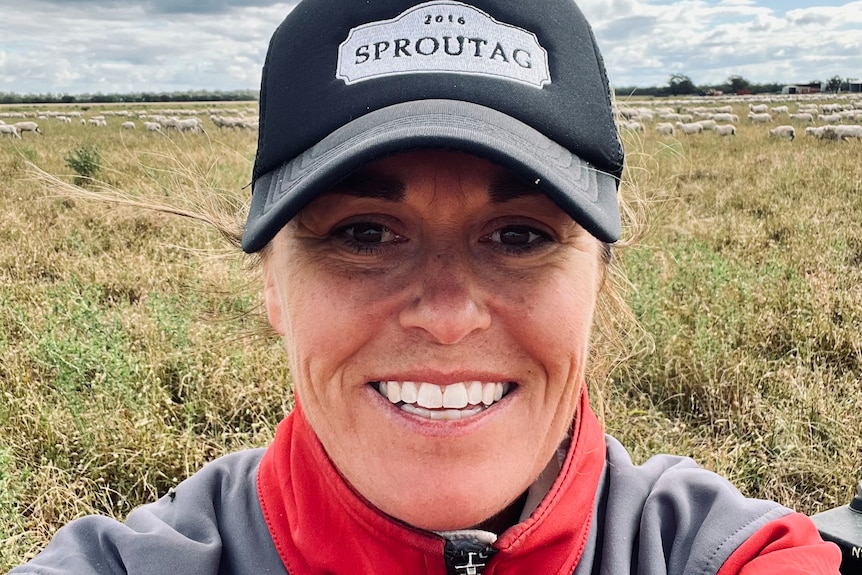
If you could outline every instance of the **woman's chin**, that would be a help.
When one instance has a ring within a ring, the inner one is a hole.
[[[490,494],[487,489],[465,493],[461,490],[453,491],[441,490],[429,497],[427,493],[417,493],[410,496],[395,499],[389,498],[371,503],[385,513],[403,522],[419,528],[431,531],[448,531],[475,528],[498,515],[512,503],[500,494],[495,487]]]

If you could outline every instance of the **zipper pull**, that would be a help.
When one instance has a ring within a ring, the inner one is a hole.
[[[444,549],[444,557],[447,568],[447,575],[481,575],[487,564],[497,551],[489,545],[474,539],[447,539]]]

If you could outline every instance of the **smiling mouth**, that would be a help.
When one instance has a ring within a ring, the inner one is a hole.
[[[483,382],[477,381],[456,383],[444,386],[423,382],[376,381],[370,383],[380,394],[404,412],[432,420],[460,420],[476,415],[486,410],[504,397],[516,386],[512,382]]]

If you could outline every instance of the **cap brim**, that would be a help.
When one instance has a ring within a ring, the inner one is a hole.
[[[280,167],[259,177],[253,184],[252,202],[242,240],[243,250],[250,254],[261,250],[290,219],[318,195],[364,164],[385,156],[410,150],[434,148],[454,149],[480,156],[511,169],[527,182],[532,183],[589,232],[601,241],[612,243],[620,239],[621,227],[617,198],[618,179],[600,171],[526,124],[498,111],[469,102],[446,100],[424,100],[398,104],[371,112],[343,126],[303,153]]]

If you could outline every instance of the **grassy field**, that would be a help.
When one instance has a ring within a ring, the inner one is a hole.
[[[291,409],[290,377],[279,342],[264,331],[255,263],[237,254],[211,226],[168,214],[74,198],[39,177],[31,163],[69,183],[77,176],[69,163],[88,158],[97,178],[130,195],[192,211],[220,212],[240,226],[257,133],[216,129],[203,114],[206,134],[155,133],[120,129],[121,118],[109,117],[105,128],[40,120],[44,135],[0,140],[0,491],[0,573],[35,554],[59,526],[88,512],[123,517],[132,507],[158,497],[205,462],[225,452],[268,443],[277,422]],[[862,144],[799,137],[794,141],[775,140],[742,119],[737,136],[657,137],[652,130],[624,134],[629,157],[628,186],[649,202],[648,230],[639,243],[618,253],[631,284],[627,298],[642,328],[627,337],[632,356],[614,370],[603,391],[607,426],[641,461],[654,452],[684,453],[733,480],[747,495],[771,498],[810,514],[849,502],[862,462]]]

